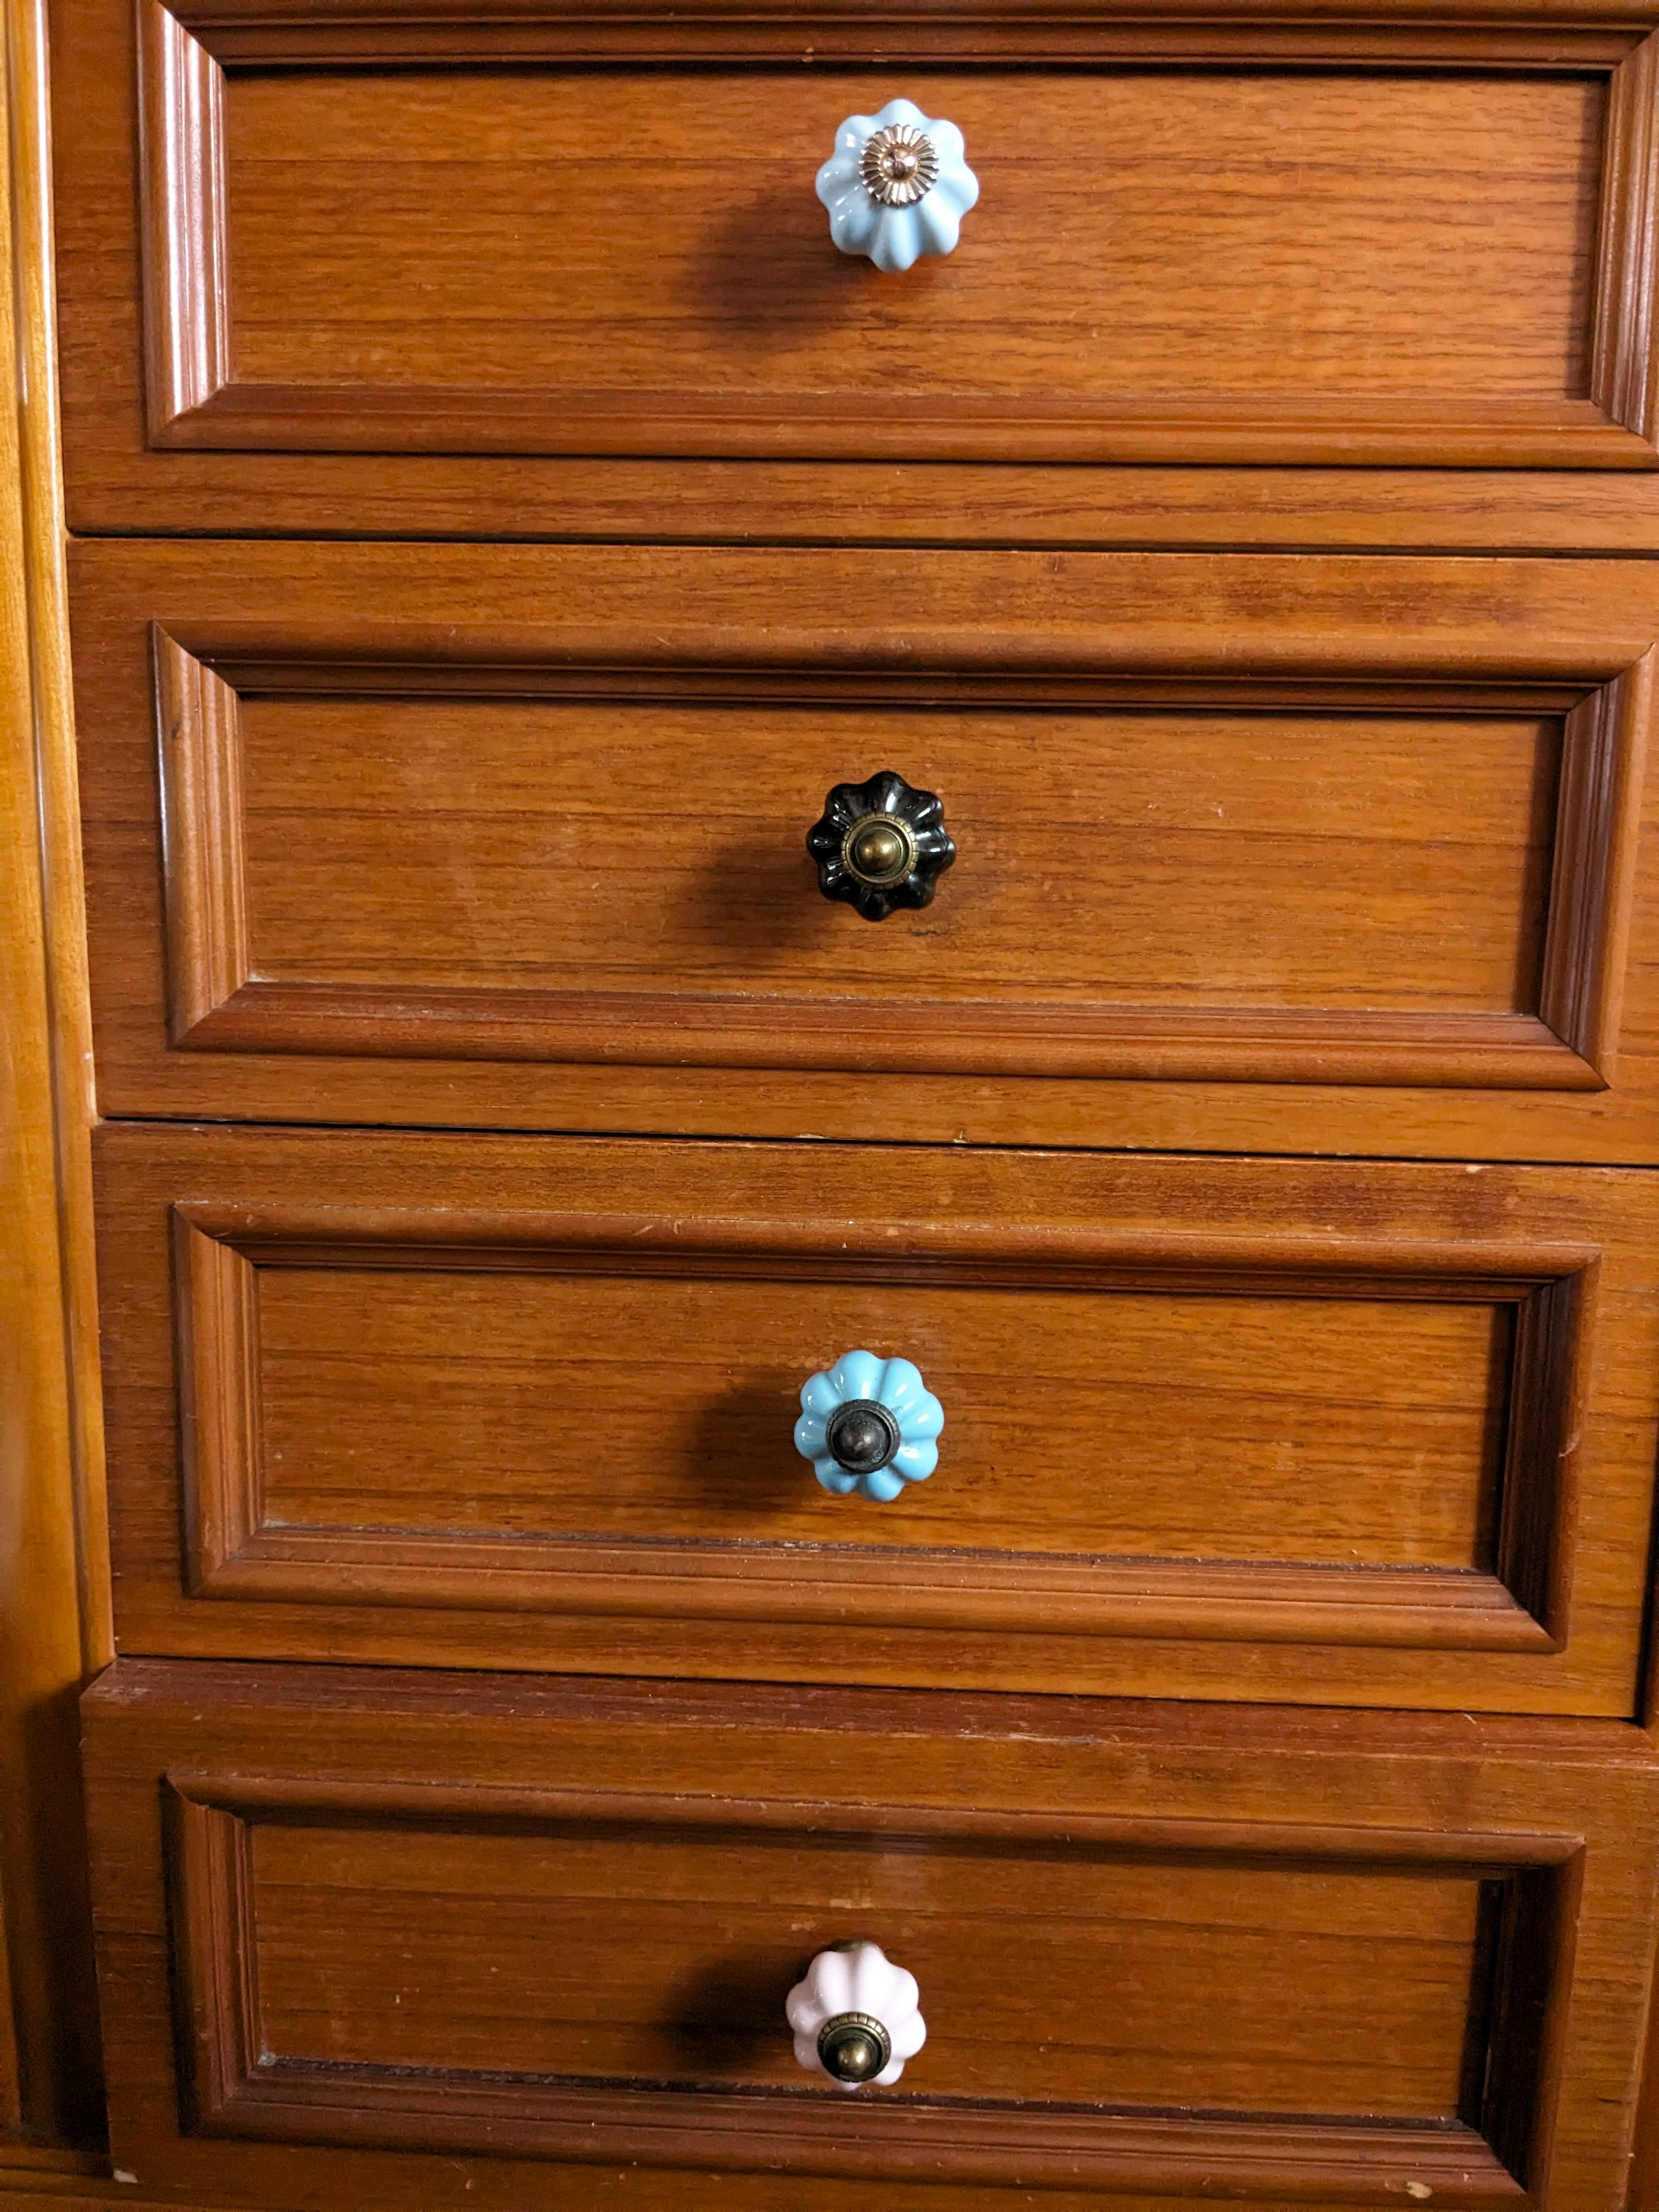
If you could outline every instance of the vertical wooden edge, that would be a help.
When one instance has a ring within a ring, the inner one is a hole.
[[[3,2164],[9,2137],[15,2137],[22,2124],[20,2060],[13,2008],[9,2005],[0,2006],[0,2164]],[[0,1990],[10,1990],[13,1978],[5,1937],[3,1912],[0,1911]]]
[[[40,842],[46,895],[47,976],[58,1136],[59,1191],[72,1386],[84,1665],[90,1675],[112,1657],[105,1498],[90,1133],[97,1119],[64,548],[67,541],[58,403],[46,0],[9,0],[18,45],[10,71],[16,139],[15,222],[20,317],[23,482],[30,552],[24,575],[29,601]]]
[[[1628,951],[1649,726],[1653,711],[1656,650],[1571,709],[1565,721],[1540,1010],[1542,1020],[1610,1084],[1614,1079]]]
[[[1655,426],[1654,304],[1659,216],[1659,34],[1650,36],[1613,71],[1610,79],[1601,184],[1590,360],[1590,397],[1611,421],[1649,441]]]
[[[1511,1879],[1490,1875],[1480,1881],[1474,1941],[1468,1985],[1468,2000],[1456,2115],[1460,2121],[1478,2132],[1485,2132],[1492,2069],[1493,2039],[1506,1936],[1510,1926]]]
[[[1576,1498],[1575,1477],[1588,1330],[1601,1268],[1594,1261],[1583,1271],[1546,1284],[1522,1301],[1516,1312],[1498,1544],[1498,1574],[1518,1603],[1541,1622],[1561,1648],[1568,1633]]]
[[[1638,2105],[1630,2185],[1626,2201],[1626,2212],[1655,2212],[1659,2206],[1659,2007],[1650,2000]]]
[[[1626,2212],[1659,2212],[1659,1990],[1650,1991],[1638,2089],[1629,2189],[1626,2201]]]
[[[1534,2093],[1529,2142],[1525,2151],[1525,2175],[1528,2185],[1545,2203],[1555,2199],[1554,2172],[1559,2101],[1557,2089],[1564,2068],[1577,1963],[1578,1938],[1586,1877],[1586,1856],[1583,1850],[1547,1873],[1547,1887],[1540,1892],[1534,1929],[1527,1941],[1538,1962],[1533,1971],[1544,1989],[1535,2040],[1527,2055],[1533,2069]],[[1628,2118],[1622,2113],[1613,2124],[1626,2130]],[[1536,1880],[1529,1875],[1521,1877],[1523,1883]]]
[[[237,696],[229,684],[157,626],[151,632],[156,731],[161,775],[167,981],[171,1034],[175,1045],[229,999],[248,977],[248,945],[243,889],[242,802]]]
[[[1600,880],[1594,887],[1600,914],[1596,959],[1581,1050],[1609,1082],[1613,1079],[1622,1018],[1650,732],[1655,702],[1655,676],[1659,648],[1651,648],[1608,689],[1602,743],[1605,765],[1600,775],[1607,793],[1600,831]],[[1655,82],[1652,96],[1659,100],[1659,82]]]
[[[210,1589],[217,1572],[241,1552],[262,1520],[258,1430],[257,1281],[253,1264],[234,1247],[205,1233],[175,1208],[172,1217],[177,1311],[179,1441],[185,1504],[185,1580],[193,1595]]]
[[[139,22],[141,236],[147,421],[150,437],[158,441],[178,418],[204,404],[229,378],[222,73],[217,62],[160,0],[141,0]]]
[[[0,1073],[0,1887],[15,2052],[14,2136],[27,2147],[95,2147],[103,2130],[96,1998],[85,1875],[76,1698],[83,1680],[110,1652],[91,1229],[89,1127],[94,1115],[67,629],[64,518],[55,382],[44,0],[6,0],[3,46],[4,210],[0,212],[0,339],[9,368],[0,427],[0,1018],[9,1043]]]
[[[197,1800],[168,1778],[163,1784],[163,1826],[167,1902],[174,1962],[175,2057],[181,2114],[186,2132],[207,2132],[246,2080],[253,2060],[258,2008],[250,1832],[247,1823],[228,1809]]]
[[[1557,2098],[1553,2092],[1560,2071],[1583,1875],[1583,1850],[1562,1864],[1522,1869],[1508,1878],[1492,2006],[1486,2092],[1481,2101],[1480,2128],[1501,2161],[1540,2204],[1553,2201],[1547,2182]]]

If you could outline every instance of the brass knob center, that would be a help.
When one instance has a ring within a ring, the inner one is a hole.
[[[853,874],[866,884],[882,885],[896,883],[913,872],[918,853],[915,836],[908,825],[889,815],[874,815],[856,821],[848,831],[843,848],[844,862]]]
[[[890,1409],[876,1401],[848,1401],[840,1407],[827,1425],[826,1439],[831,1455],[844,1470],[854,1474],[872,1474],[889,1465],[901,1447],[902,1437],[898,1420]]]
[[[833,2018],[822,2027],[817,2039],[818,2056],[827,2072],[834,2078],[848,2083],[863,2083],[884,2071],[891,2058],[891,2040],[884,2025],[870,2014],[850,2013]]]

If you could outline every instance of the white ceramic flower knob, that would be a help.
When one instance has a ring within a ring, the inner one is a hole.
[[[817,173],[817,194],[829,210],[832,240],[843,252],[866,255],[885,272],[906,270],[922,253],[949,254],[958,243],[960,220],[979,198],[978,180],[965,161],[963,134],[954,123],[928,118],[909,100],[896,98],[875,115],[852,115],[839,128],[835,151]]]
[[[900,2080],[905,2063],[923,2047],[927,2028],[918,2008],[918,1988],[915,1977],[887,1959],[878,1946],[866,1940],[842,1943],[817,1954],[786,2001],[786,2014],[794,2038],[794,2053],[802,2068],[824,2073],[848,2090],[869,2082],[886,2087]]]

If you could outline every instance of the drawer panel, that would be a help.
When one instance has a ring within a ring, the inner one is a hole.
[[[1650,1748],[1629,1729],[951,1697],[517,1680],[124,1662],[86,1704],[115,2159],[149,2185],[303,2195],[327,2181],[380,2203],[432,2163],[431,2203],[571,2202],[526,2160],[635,2161],[650,2204],[653,2167],[696,2166],[672,2184],[701,2204],[726,2172],[789,2171],[827,2208],[867,2183],[1110,2189],[1131,2199],[1384,2204],[1425,2186],[1446,2203],[1613,2208],[1620,2200],[1650,1936],[1656,1792]],[[793,2060],[782,2000],[815,1952],[849,1937],[874,1941],[917,1978],[927,2039],[896,2085],[847,2096]],[[176,2060],[167,2022],[169,1969],[182,2007]]]
[[[1652,455],[1590,399],[1598,190],[1612,95],[1605,66],[1579,75],[1336,72],[906,73],[905,96],[963,130],[983,191],[950,261],[889,276],[836,250],[811,184],[844,117],[883,107],[890,74],[702,69],[640,79],[629,70],[216,67],[206,39],[157,9],[144,88],[177,149],[151,174],[152,219],[179,240],[148,305],[158,353],[150,432],[158,443],[310,449],[652,452],[920,459],[1639,461]],[[327,45],[328,18],[295,12],[260,27],[271,49]],[[216,295],[185,261],[185,238],[217,233],[225,260]],[[1312,146],[1322,150],[1291,193],[1274,182]],[[198,355],[235,362],[191,390]],[[218,165],[186,156],[218,129]]]
[[[911,709],[903,738],[913,776],[945,780],[985,895],[970,920],[947,887],[925,921],[849,942],[846,918],[817,908],[811,869],[773,785],[784,762],[797,812],[894,744],[892,702],[839,708],[776,701],[335,698],[273,691],[226,700],[197,660],[173,647],[161,687],[177,737],[172,780],[181,798],[179,871],[200,870],[204,902],[240,908],[251,981],[246,1010],[208,1005],[200,1042],[322,1042],[355,994],[364,1042],[424,998],[464,1050],[489,1046],[492,1013],[523,1035],[545,1008],[547,1048],[580,1043],[581,999],[636,1005],[630,1052],[690,1043],[708,1059],[829,1056],[824,1002],[845,999],[850,967],[881,1024],[860,1053],[963,1071],[1012,1062],[1043,1073],[1158,1054],[1135,1022],[1191,1013],[1185,1056],[1204,1068],[1233,1058],[1215,1024],[1243,1006],[1284,1010],[1286,1036],[1255,1048],[1266,1061],[1312,1062],[1296,1022],[1374,1054],[1406,1070],[1468,1071],[1532,1045],[1539,1087],[1593,1085],[1595,1072],[1516,1032],[1542,994],[1548,876],[1566,752],[1561,717],[1510,708],[1472,714],[1278,708]],[[729,992],[740,962],[781,1021],[769,1048],[735,1006],[728,1034],[692,1042],[690,1000]],[[1097,1027],[1105,960],[1127,1039],[1020,1039],[1025,1007]],[[240,884],[211,881],[213,824],[190,811],[191,797],[234,776],[222,834],[240,846]]]
[[[1638,1174],[929,1152],[106,1127],[100,1139],[105,1361],[122,1648],[277,1656],[331,1653],[899,1680],[1627,1712],[1633,1706],[1656,1435],[1655,1322],[1645,1302],[1659,1199]],[[887,1502],[823,1488],[793,1441],[802,1384],[858,1346],[914,1361],[945,1410],[938,1472]]]
[[[95,3],[54,11],[58,268],[71,521],[82,529],[349,530],[1201,543],[1645,548],[1654,528],[1650,344],[1652,55],[1636,16],[1566,1],[1522,26],[1499,3],[1338,24],[1261,5],[1136,21],[1089,1],[1024,18],[811,6],[544,9],[466,21],[426,5],[367,21],[347,9]],[[834,249],[812,179],[843,115],[902,92],[961,119],[984,189],[957,253],[890,278]],[[1376,463],[1412,471],[1379,497]]]
[[[710,1280],[720,1255],[657,1255],[644,1279],[583,1273],[584,1249],[499,1255],[499,1275],[459,1272],[444,1250],[389,1244],[361,1266],[349,1240],[330,1251],[326,1225],[296,1218],[295,1244],[239,1249],[234,1219],[190,1209],[185,1235],[190,1307],[210,1334],[201,1352],[216,1371],[237,1374],[238,1348],[220,1333],[229,1302],[246,1297],[259,1365],[245,1419],[267,1457],[264,1508],[272,1525],[417,1534],[435,1528],[550,1539],[574,1525],[599,1540],[823,1540],[823,1514],[795,1482],[776,1408],[837,1343],[848,1291],[824,1255],[825,1281],[777,1281],[784,1250]],[[967,1288],[945,1260],[931,1279],[867,1292],[860,1339],[929,1347],[931,1375],[947,1344],[952,1456],[967,1452],[982,1474],[967,1498],[939,1486],[917,1493],[892,1537],[902,1545],[1065,1558],[1078,1552],[1469,1569],[1490,1557],[1505,1431],[1506,1384],[1533,1291],[1506,1284],[1494,1304],[1371,1296],[1344,1282],[1302,1297],[1249,1290],[1122,1289],[1085,1318],[1072,1290]],[[1334,1498],[1328,1527],[1300,1527],[1313,1468]],[[1116,1437],[1121,1488],[1100,1495],[1100,1446]],[[368,1392],[375,1403],[374,1462],[364,1465],[360,1408]],[[1041,1483],[995,1483],[1040,1452]],[[744,1346],[764,1343],[762,1373],[741,1380]],[[1204,1468],[1226,1463],[1226,1492],[1200,1489]],[[1038,1391],[1043,1443],[1031,1434]]]
[[[624,1071],[691,1063],[720,1079],[681,1088],[683,1126],[800,1128],[858,1135],[1019,1135],[1167,1144],[1169,1111],[1194,1088],[1255,1093],[1250,1144],[1304,1150],[1320,1099],[1368,1149],[1651,1158],[1658,931],[1641,860],[1655,832],[1644,766],[1657,597],[1644,569],[1611,565],[936,554],[896,628],[886,582],[862,554],[513,549],[81,546],[76,566],[83,788],[103,1097],[114,1111],[660,1125],[662,1079]],[[888,769],[939,798],[957,855],[931,903],[871,924],[822,896],[804,842],[830,790]]]
[[[943,8],[550,7],[469,21],[428,3],[367,20],[349,7],[98,4],[58,10],[61,290],[70,331],[64,382],[77,520],[196,528],[185,488],[228,493],[220,527],[273,527],[254,499],[304,486],[307,528],[330,528],[377,479],[350,456],[434,457],[398,480],[396,502],[416,528],[471,508],[471,527],[562,532],[561,488],[593,497],[592,457],[780,464],[797,475],[740,489],[793,535],[819,495],[851,515],[839,461],[1048,465],[1047,495],[1064,501],[1063,465],[1091,463],[1636,470],[1651,468],[1652,53],[1638,16],[1563,1],[1521,26],[1497,3],[1436,14],[1401,4],[1360,25],[1255,4],[1136,21],[1087,0],[1042,14],[964,19]],[[813,183],[843,118],[899,94],[960,124],[982,189],[955,252],[891,276],[836,250]],[[618,478],[617,526],[657,532],[673,473]],[[1003,535],[1036,488],[990,474],[960,506],[1007,501]],[[1423,483],[1424,497],[1479,528],[1458,486]],[[444,457],[501,456],[472,488]],[[293,455],[288,466],[200,465],[224,453]],[[705,473],[690,495],[715,520],[723,496]],[[1589,520],[1594,502],[1563,477],[1556,493]]]

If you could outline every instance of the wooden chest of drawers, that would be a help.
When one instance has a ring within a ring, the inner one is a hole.
[[[1659,778],[1649,742],[1659,607],[1653,300],[1659,218],[1659,7],[1220,5],[441,4],[441,0],[59,0],[54,21],[61,362],[91,1021],[113,1666],[86,1695],[87,1784],[114,2189],[209,2208],[910,2209],[1436,2205],[1657,2212],[1659,2097],[1643,2095],[1659,1879],[1659,1761],[1648,1729],[1659,1382]]]

